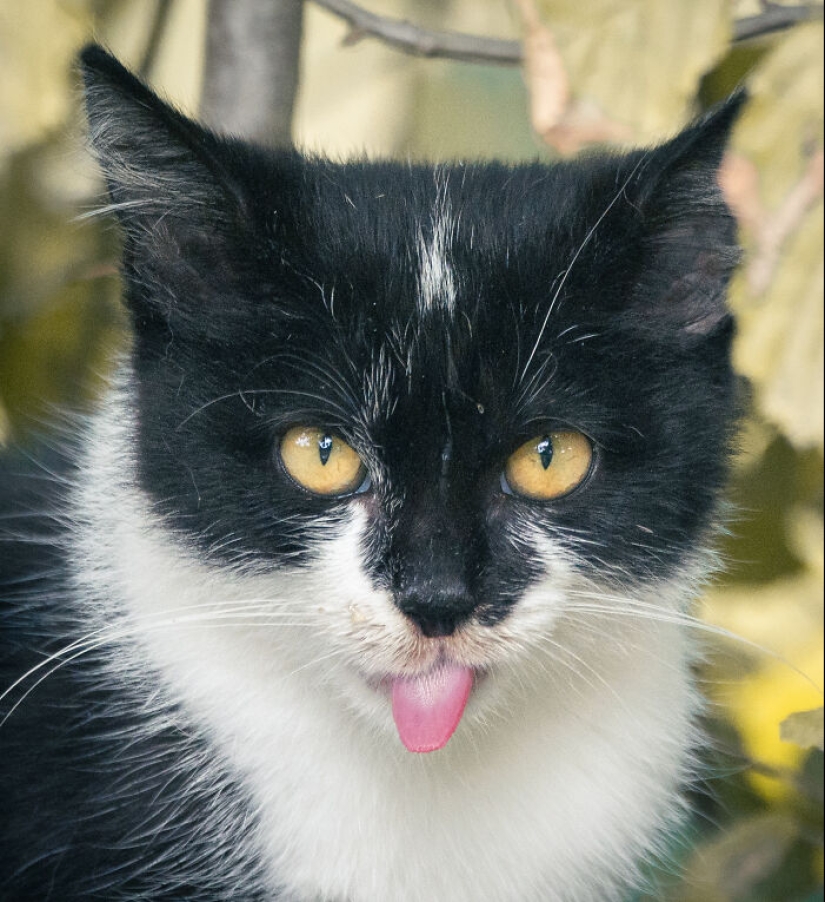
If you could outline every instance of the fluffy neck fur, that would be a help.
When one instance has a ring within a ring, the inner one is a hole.
[[[500,661],[494,685],[482,685],[454,739],[434,756],[414,756],[402,749],[386,706],[356,683],[343,660],[352,635],[393,620],[391,603],[373,588],[357,561],[363,522],[355,515],[342,524],[311,572],[250,576],[207,565],[157,518],[135,480],[129,389],[123,387],[109,399],[92,435],[76,501],[81,525],[72,542],[89,625],[108,635],[102,680],[158,685],[146,718],[205,735],[240,781],[254,811],[254,827],[233,836],[231,815],[217,806],[196,829],[213,835],[216,867],[220,861],[265,861],[255,881],[290,900],[450,902],[575,902],[618,899],[639,878],[639,862],[648,859],[684,814],[680,791],[689,775],[697,699],[689,674],[694,645],[675,621],[692,596],[691,565],[654,591],[603,597],[615,614],[586,613],[595,587],[572,570],[560,549],[543,545],[549,575],[532,589],[512,617],[509,646]],[[249,884],[249,870],[236,874],[239,890]],[[650,605],[659,615],[639,616],[639,605]],[[184,848],[179,867],[182,882],[188,865]],[[576,593],[585,598],[585,612],[576,612]],[[245,856],[237,856],[239,840],[249,846]]]

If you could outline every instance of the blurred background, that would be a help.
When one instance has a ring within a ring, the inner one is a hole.
[[[0,0],[0,444],[32,440],[64,409],[87,409],[105,381],[113,351],[124,342],[125,324],[118,302],[118,235],[111,222],[84,216],[102,202],[102,184],[86,151],[74,55],[86,40],[98,39],[186,113],[235,131],[335,157],[554,159],[600,144],[650,143],[670,136],[690,118],[745,82],[752,94],[722,171],[723,186],[739,220],[746,254],[730,296],[739,324],[734,360],[750,384],[751,404],[729,494],[733,516],[722,546],[726,574],[701,602],[708,652],[700,678],[711,702],[707,722],[713,738],[708,781],[696,791],[697,821],[673,849],[671,862],[648,898],[679,902],[815,902],[822,899],[823,441],[823,33],[822,4],[720,0],[367,0],[369,8],[332,0],[92,0]],[[270,85],[284,87],[277,102],[266,93]],[[273,122],[261,117],[279,102]]]

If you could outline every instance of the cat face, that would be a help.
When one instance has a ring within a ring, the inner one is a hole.
[[[286,153],[266,153],[214,137],[176,114],[110,60],[88,76],[92,134],[124,232],[125,291],[135,326],[134,355],[139,487],[173,533],[212,563],[252,582],[269,578],[318,613],[318,628],[367,689],[354,694],[405,693],[404,678],[442,672],[443,718],[458,710],[466,672],[480,685],[489,670],[521,653],[530,636],[546,635],[574,598],[594,591],[652,594],[684,573],[701,545],[722,480],[735,394],[729,359],[731,328],[722,297],[736,255],[733,224],[715,183],[715,172],[738,101],[655,151],[556,165],[455,164],[437,167],[365,162],[339,165]]]

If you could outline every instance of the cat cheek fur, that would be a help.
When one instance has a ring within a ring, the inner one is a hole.
[[[737,404],[724,291],[736,259],[734,223],[715,181],[723,147],[743,98],[733,99],[659,148],[556,165],[335,163],[222,139],[176,113],[98,47],[83,53],[90,132],[124,236],[123,275],[134,341],[99,412],[83,425],[45,504],[36,488],[23,503],[0,496],[3,537],[0,673],[7,686],[34,687],[0,729],[0,789],[9,818],[0,820],[0,888],[21,898],[134,899],[198,902],[617,902],[624,897],[685,815],[682,793],[693,774],[700,703],[690,671],[697,656],[688,606],[715,563],[709,552]],[[501,471],[509,455],[535,434],[572,429],[591,440],[597,463],[579,490],[545,505],[502,492]],[[406,679],[426,678],[436,664],[475,681],[466,711],[449,743],[432,754],[410,755],[393,725],[394,689]],[[279,437],[303,425],[336,433],[360,454],[373,481],[367,494],[325,499],[299,489],[278,464]],[[404,591],[438,608],[428,626],[402,613]]]
[[[386,594],[376,592],[357,563],[363,525],[354,517],[329,544],[310,574],[235,575],[207,566],[149,513],[148,502],[129,476],[129,413],[110,400],[109,414],[97,423],[97,451],[79,488],[79,511],[93,529],[81,529],[74,540],[90,625],[123,622],[125,599],[124,641],[113,642],[112,672],[125,684],[160,672],[174,702],[207,728],[219,753],[244,780],[262,816],[246,840],[271,868],[269,879],[299,899],[348,892],[353,900],[391,898],[547,902],[546,874],[566,890],[558,899],[611,899],[615,874],[633,874],[639,855],[649,854],[651,839],[683,814],[675,792],[688,775],[683,749],[692,742],[696,698],[685,677],[692,652],[679,629],[655,621],[577,618],[570,599],[593,587],[541,533],[531,539],[544,553],[546,573],[502,625],[479,630],[480,649],[470,642],[475,659],[505,664],[495,682],[483,683],[462,726],[438,758],[411,759],[397,740],[381,690],[361,680],[361,674],[406,660],[419,643]],[[689,580],[682,573],[672,586],[657,586],[645,600],[663,611],[680,609]],[[452,849],[449,866],[431,867],[435,849]],[[246,604],[265,599],[268,609],[245,621]],[[499,638],[507,635],[512,653],[502,656]],[[221,630],[208,629],[211,616],[223,618]],[[408,896],[398,896],[404,884],[417,888]],[[330,585],[347,587],[331,597]],[[475,816],[463,814],[469,800]]]

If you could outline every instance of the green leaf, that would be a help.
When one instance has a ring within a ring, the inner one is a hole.
[[[771,813],[758,815],[740,821],[715,840],[698,846],[687,868],[683,885],[674,899],[680,902],[744,902],[753,898],[758,887],[778,870],[798,835],[798,828],[792,819],[784,815]]]
[[[793,713],[780,723],[780,734],[782,741],[791,742],[803,748],[817,748],[821,750],[825,749],[825,710],[822,706],[817,709]]]

